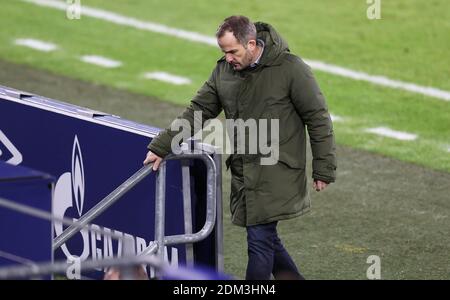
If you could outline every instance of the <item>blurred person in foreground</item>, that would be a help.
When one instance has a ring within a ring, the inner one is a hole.
[[[278,136],[269,142],[277,145],[278,157],[274,164],[262,164],[265,153],[259,152],[255,153],[237,151],[236,137],[233,141],[234,152],[226,159],[226,166],[232,173],[230,204],[233,224],[247,228],[248,261],[245,279],[258,280],[284,278],[289,274],[289,278],[304,279],[280,240],[276,229],[278,221],[297,217],[309,211],[310,201],[305,171],[306,157],[306,127],[309,135],[313,158],[312,165],[313,188],[320,192],[335,180],[336,168],[335,145],[332,122],[323,96],[309,67],[298,56],[291,54],[287,43],[270,24],[259,22],[253,23],[245,16],[230,16],[219,27],[216,34],[218,44],[224,55],[217,63],[210,77],[193,98],[190,105],[177,119],[187,120],[191,126],[190,136],[194,135],[194,123],[200,121],[202,127],[207,120],[216,118],[223,109],[228,120],[278,120],[279,128]],[[171,127],[160,133],[150,142],[144,164],[153,163],[153,169],[157,170],[163,158],[172,152],[172,140],[181,132]],[[202,112],[201,121],[195,116],[194,112]],[[246,141],[251,138],[244,128],[244,134]],[[233,130],[230,137],[239,135]],[[272,133],[266,135],[272,138]]]
[[[136,265],[136,266],[127,267],[128,271],[123,268],[116,267],[112,267],[108,268],[105,274],[103,279],[106,280],[127,280],[125,279],[134,280],[149,280],[149,278],[146,272],[144,267],[140,265]]]

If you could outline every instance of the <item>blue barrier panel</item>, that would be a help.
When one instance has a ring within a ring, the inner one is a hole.
[[[21,265],[29,265],[38,262],[47,262],[52,260],[52,235],[53,235],[51,222],[5,208],[0,206],[0,266]],[[0,161],[0,197],[13,202],[24,205],[47,211],[51,210],[54,179],[49,175],[23,167],[10,165]]]
[[[0,86],[0,160],[33,168],[53,175],[56,179],[53,212],[56,216],[77,219],[139,169],[145,156],[147,143],[158,133],[159,129],[125,120],[118,117],[42,97],[28,95],[12,89]],[[154,222],[155,175],[152,173],[100,216],[92,222],[94,227],[130,236],[134,239],[136,252],[142,251],[154,238]],[[121,244],[105,235],[82,231],[55,252],[55,259],[65,259],[71,255],[84,259],[91,258],[96,259],[121,255]],[[166,210],[166,235],[184,234],[181,167],[179,161],[169,161],[167,165]],[[193,204],[194,230],[200,229],[205,216],[204,206],[206,186],[205,169],[202,162],[193,162],[191,170],[191,196]],[[194,247],[195,262],[215,266],[214,233],[209,238]],[[184,264],[186,260],[185,246],[174,246],[166,248],[167,260],[175,264]],[[63,227],[59,225],[54,227],[56,236],[61,234]]]

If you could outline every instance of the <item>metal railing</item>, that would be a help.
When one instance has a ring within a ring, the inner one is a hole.
[[[156,175],[155,216],[155,239],[140,255],[143,260],[130,258],[119,261],[124,264],[128,261],[133,264],[145,262],[151,262],[156,265],[156,261],[163,261],[164,246],[186,244],[187,249],[186,253],[188,266],[193,266],[193,255],[192,244],[208,237],[215,227],[216,233],[215,245],[216,255],[215,259],[217,271],[223,271],[223,240],[222,205],[221,172],[221,154],[217,153],[217,149],[209,145],[192,141],[190,149],[183,144],[184,153],[176,155],[169,154],[162,162]],[[185,234],[165,236],[165,198],[166,176],[166,164],[167,160],[181,160],[183,184],[183,197]],[[90,222],[100,215],[132,188],[152,172],[152,164],[143,167],[134,174],[107,196],[76,221],[53,219],[51,220],[70,225],[61,235],[54,239],[52,247],[53,251],[60,247],[78,232],[86,228]],[[192,212],[190,194],[190,174],[188,160],[197,159],[205,163],[207,172],[206,195],[206,219],[202,229],[192,234]],[[32,270],[28,269],[28,274],[38,274],[37,270],[48,272],[52,270],[56,272],[62,268],[62,261],[52,269],[49,264],[42,265],[41,269],[38,265],[34,265]],[[9,204],[9,208],[33,215],[37,217],[48,219],[49,217],[43,212],[39,213],[36,209],[30,210],[20,206]],[[86,270],[108,265],[109,261],[105,262],[92,262],[85,264]],[[19,269],[9,268],[9,274],[26,274],[26,267],[19,267]],[[147,259],[151,254],[156,254],[156,260]]]
[[[84,226],[91,222],[91,221],[97,217],[113,204],[119,200],[121,196],[122,196],[133,187],[148,175],[152,172],[152,165],[143,167],[123,183],[107,196],[98,203],[86,213],[82,216],[75,222],[71,225],[58,236],[53,240],[53,244],[52,248],[55,250],[60,247],[69,239],[84,228]]]
[[[117,266],[122,267],[126,276],[129,266],[137,265],[144,262],[158,270],[164,267],[166,268],[166,264],[155,257],[147,256],[140,256],[137,260],[130,238],[113,232],[106,232],[99,229],[90,227],[89,224],[80,225],[75,223],[71,219],[63,217],[57,217],[46,211],[29,206],[17,203],[6,199],[0,198],[0,206],[16,212],[22,213],[33,217],[63,224],[82,230],[86,229],[96,233],[106,235],[113,239],[122,241],[124,257],[116,259],[87,260],[80,264],[80,272],[92,270],[103,267]],[[37,263],[11,253],[0,251],[0,256],[24,264],[23,266],[12,266],[0,268],[0,280],[7,279],[13,279],[34,277],[44,275],[67,272],[68,268],[68,261],[63,261],[44,263]],[[134,279],[129,276],[128,279]]]

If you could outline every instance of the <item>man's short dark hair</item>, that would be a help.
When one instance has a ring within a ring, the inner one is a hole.
[[[248,41],[252,40],[256,40],[257,33],[255,25],[247,17],[243,16],[231,16],[226,18],[223,22],[219,27],[216,33],[216,37],[220,38],[227,32],[232,32],[235,37],[239,43],[246,47]]]

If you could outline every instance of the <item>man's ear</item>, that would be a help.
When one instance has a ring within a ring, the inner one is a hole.
[[[247,47],[248,49],[253,51],[256,47],[257,43],[256,44],[256,40],[251,39],[253,40],[249,40],[247,44]]]

